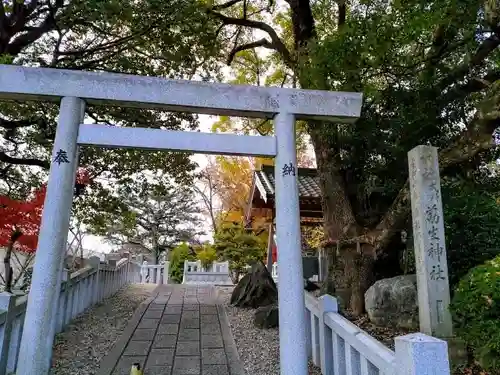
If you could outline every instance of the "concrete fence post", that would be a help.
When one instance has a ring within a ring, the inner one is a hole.
[[[24,319],[25,315],[21,313],[21,315],[14,319],[12,322],[9,350],[7,358],[7,367],[6,374],[14,374],[16,369],[19,358],[18,356],[19,354],[21,338],[24,326]],[[15,308],[16,304],[15,302],[12,307]]]
[[[306,346],[308,358],[312,358],[312,317],[313,315],[306,305],[305,312],[305,316],[306,322],[305,320],[306,326]]]
[[[112,294],[114,289],[115,276],[114,278],[116,272],[116,268],[114,268],[109,270],[109,281],[108,296],[109,298]]]
[[[129,284],[131,282],[130,279],[130,278],[131,258],[132,260],[130,252],[129,254],[128,252],[127,258],[126,273],[126,281],[125,279],[126,284]]]
[[[70,320],[74,318],[78,313],[79,306],[80,300],[80,289],[81,285],[79,281],[79,280],[74,279],[72,283],[73,287],[73,306]]]
[[[169,261],[165,261],[164,268],[163,282],[164,284],[168,284],[169,280]]]
[[[103,299],[104,297],[105,285],[105,266],[102,264],[101,263],[99,267],[98,286],[98,300],[99,304]]]
[[[109,277],[107,298],[109,298],[111,296],[113,289],[114,276],[115,270],[114,268],[109,268],[108,271]]]
[[[104,275],[104,280],[103,291],[104,289],[103,295],[103,299],[105,299],[108,297],[109,289],[109,283],[110,279],[109,278],[110,274],[109,270],[109,266],[107,263],[103,273]]]
[[[123,286],[123,282],[124,272],[123,272],[126,266],[122,266],[119,270],[118,275],[118,287],[119,289]]]
[[[188,271],[188,261],[186,260],[185,259],[184,264],[183,278],[182,282],[183,284],[186,280],[186,276]]]
[[[0,375],[6,375],[10,343],[13,322],[15,318],[14,314],[13,309],[15,305],[15,297],[11,293],[3,292],[0,295],[0,310],[5,311],[5,321],[3,325],[0,330],[0,343],[1,347],[0,358]]]
[[[78,297],[76,306],[76,310],[74,316],[75,317],[81,314],[84,299],[85,297],[85,279],[84,279],[80,276],[79,275],[77,283],[78,287]]]
[[[69,272],[70,271],[66,269],[62,271],[66,273],[63,274],[63,278],[65,281],[65,303],[62,320],[63,318],[62,327],[63,327],[67,324],[68,324],[71,319],[71,312],[73,308],[73,286],[70,277]]]
[[[114,259],[109,259],[108,262],[109,269],[108,272],[109,275],[107,296],[105,297],[109,297],[113,292],[115,288],[115,284],[116,280],[115,279],[116,271],[116,267],[117,261]]]
[[[68,277],[68,281],[66,285],[68,286],[68,304],[66,320],[65,325],[69,323],[72,320],[73,316],[74,307],[76,303],[77,293],[75,281],[71,279],[71,275],[69,273]]]
[[[118,270],[117,268],[115,272],[116,274],[116,282],[115,287],[113,291],[113,294],[122,287],[121,282],[124,267],[122,264]]]
[[[124,271],[126,266],[122,265],[119,270],[118,273],[118,288],[116,289],[121,289],[122,285],[123,287],[123,283]]]
[[[319,315],[319,328],[320,350],[320,357],[321,369],[323,374],[329,374],[333,373],[333,345],[331,329],[325,325],[324,318],[326,313],[338,313],[338,304],[337,299],[329,295],[323,295],[318,298],[318,302],[320,312]]]
[[[143,262],[140,267],[140,283],[146,283],[147,269],[147,264],[146,266]]]
[[[121,271],[115,266],[112,272],[112,280],[111,287],[110,296],[112,296],[118,288],[119,272]]]
[[[395,338],[396,370],[397,375],[450,375],[450,366],[448,356],[448,347],[447,342],[421,333],[416,333],[398,337]]]
[[[114,269],[112,272],[112,286],[110,294],[110,296],[112,296],[118,288],[119,273],[120,271],[115,265]]]
[[[99,298],[99,290],[100,262],[100,258],[98,257],[90,257],[89,260],[89,265],[96,271],[93,278],[92,282],[91,291],[91,302],[92,304],[96,304],[100,301]]]
[[[85,296],[83,305],[82,312],[86,310],[91,304],[90,300],[92,288],[92,275],[90,274],[86,276],[87,277],[83,280],[84,282],[85,291],[84,296]]]
[[[68,287],[69,289],[68,282],[68,271],[65,267],[61,272],[61,289],[60,302],[56,319],[55,333],[61,332],[64,327],[65,323],[65,318],[67,310],[68,302]]]
[[[106,263],[106,267],[104,268],[103,275],[104,282],[103,289],[103,300],[107,298],[108,294],[109,282],[109,267]]]

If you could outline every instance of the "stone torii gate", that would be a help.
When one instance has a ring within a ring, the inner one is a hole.
[[[275,157],[277,241],[280,245],[279,272],[280,367],[282,375],[307,375],[307,366],[305,309],[301,258],[296,156],[295,119],[318,119],[339,122],[353,122],[360,115],[362,94],[208,83],[195,81],[181,81],[131,75],[0,65],[0,100],[39,100],[60,102],[60,109],[38,246],[21,343],[17,375],[47,375],[52,352],[55,303],[60,291],[60,277],[68,230],[75,174],[78,163],[78,146],[93,145],[108,148],[131,148],[182,151],[199,153]],[[115,127],[96,124],[83,124],[85,103],[96,105],[115,105],[140,108],[150,108],[206,114],[266,118],[274,119],[274,136],[251,136],[174,131],[140,128]]]

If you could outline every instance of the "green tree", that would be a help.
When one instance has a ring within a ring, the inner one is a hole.
[[[254,262],[263,260],[266,252],[265,243],[257,236],[240,225],[228,225],[220,228],[218,232],[214,236],[214,248],[219,258],[229,261],[231,275],[233,282],[237,283],[241,274],[245,272],[245,267],[254,263]]]
[[[331,262],[342,267],[345,285],[351,288],[350,306],[355,314],[363,313],[364,293],[373,280],[374,258],[395,250],[390,245],[405,227],[410,213],[407,164],[407,151],[420,144],[431,144],[440,148],[439,159],[443,175],[454,174],[457,168],[473,170],[479,165],[497,158],[493,134],[500,123],[499,69],[500,13],[498,2],[437,0],[433,1],[336,1],[286,0],[286,7],[262,0],[236,0],[211,5],[209,11],[222,24],[227,36],[234,32],[233,44],[228,44],[227,64],[248,61],[246,52],[260,46],[269,52],[262,57],[271,65],[261,74],[275,78],[287,74],[284,85],[304,88],[364,92],[364,101],[361,119],[354,125],[333,124],[319,121],[309,121],[301,125],[311,139],[314,148],[324,203],[325,231]],[[280,85],[275,79],[266,84]],[[236,75],[243,68],[236,65]]]
[[[187,243],[181,243],[173,249],[169,254],[169,258],[170,264],[169,263],[170,280],[178,283],[182,282],[184,266],[184,260],[192,261],[196,259],[195,252],[190,247]]]

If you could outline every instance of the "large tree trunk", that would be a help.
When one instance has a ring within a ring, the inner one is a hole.
[[[370,245],[364,245],[357,248],[348,248],[343,251],[344,269],[344,276],[350,288],[350,298],[349,305],[353,315],[358,316],[364,313],[364,294],[374,281],[374,275],[373,271],[374,259],[372,249]]]
[[[356,221],[346,188],[344,178],[340,171],[335,133],[335,124],[311,123],[309,131],[312,140],[316,156],[318,175],[323,198],[322,202],[324,219],[324,227],[327,240],[331,243],[338,243],[353,238],[362,238],[368,230],[359,226]],[[358,244],[333,246],[327,246],[328,279],[323,288],[324,291],[338,295],[343,301],[346,307],[349,306],[354,315],[358,315],[364,313],[364,294],[373,281],[374,247],[370,244],[362,242]]]

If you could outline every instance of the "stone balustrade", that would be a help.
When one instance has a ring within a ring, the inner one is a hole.
[[[367,375],[371,374],[388,375],[450,375],[447,342],[421,333],[411,334],[395,338],[395,351],[391,350],[338,313],[337,299],[327,294],[317,298],[305,292],[307,352],[313,363],[320,367],[322,375]]]
[[[213,262],[211,266],[206,268],[203,267],[200,261],[191,262],[186,260],[184,264],[183,284],[197,284],[202,285],[206,284],[215,285],[233,285],[229,271],[229,262]]]
[[[59,297],[56,302],[55,314],[52,321],[52,331],[54,335],[62,331],[67,324],[90,307],[113,295],[126,284],[134,281],[137,277],[138,271],[128,259],[110,260],[106,263],[101,263],[98,257],[91,257],[89,266],[70,274],[65,269],[61,276],[62,283]],[[20,342],[24,326],[24,321],[28,298],[27,295],[17,296],[3,291],[0,296],[0,375],[14,373],[17,367]]]

